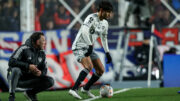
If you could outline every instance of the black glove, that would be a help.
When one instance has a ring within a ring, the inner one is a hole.
[[[112,59],[108,51],[106,54],[107,59],[106,63],[108,63],[112,62]]]
[[[91,55],[89,54],[91,54],[93,50],[93,46],[91,45],[90,44],[87,52],[88,53],[85,53],[86,58],[87,57]]]

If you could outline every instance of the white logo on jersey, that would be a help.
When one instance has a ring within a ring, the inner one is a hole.
[[[29,57],[28,56],[28,60],[31,60],[33,58]]]
[[[40,57],[38,57],[38,61],[41,62],[42,60],[42,58]]]

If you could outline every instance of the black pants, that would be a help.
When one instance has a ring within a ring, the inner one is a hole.
[[[43,76],[37,77],[33,75],[26,73],[28,74],[22,73],[22,72],[20,68],[16,67],[14,67],[14,69],[13,67],[9,73],[8,71],[8,76],[9,88],[9,92],[11,93],[15,93],[15,91],[16,87],[25,88],[26,88],[30,89],[32,93],[37,94],[37,93],[47,89],[52,86],[53,86],[54,82],[54,81],[51,77],[47,76]]]

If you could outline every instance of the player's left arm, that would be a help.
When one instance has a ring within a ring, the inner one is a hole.
[[[112,59],[109,52],[108,42],[107,38],[108,30],[108,22],[105,27],[105,31],[103,33],[100,37],[101,39],[102,45],[106,54],[107,59],[107,63],[109,63],[113,60]]]
[[[107,34],[105,34],[103,33],[101,37],[102,46],[103,46],[105,53],[109,52],[108,42],[107,38]]]

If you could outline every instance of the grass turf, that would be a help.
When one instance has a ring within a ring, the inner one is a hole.
[[[97,101],[110,101],[108,100],[115,101],[180,101],[180,94],[176,93],[180,90],[180,88],[143,88],[139,89],[133,89],[122,93],[116,94],[111,98],[101,98],[94,100]],[[78,100],[74,98],[68,94],[68,90],[62,90],[58,91],[45,91],[38,94],[38,97],[39,101],[76,101]],[[22,92],[17,92],[16,95],[16,101],[27,101]],[[8,96],[10,95],[6,92],[4,93],[0,93],[0,97],[1,101],[8,101]],[[91,91],[97,96],[99,95],[99,90],[97,89],[95,89]],[[84,98],[82,99],[86,99],[88,98],[87,96],[80,93],[80,95]],[[119,90],[121,89],[115,89],[115,91]]]

